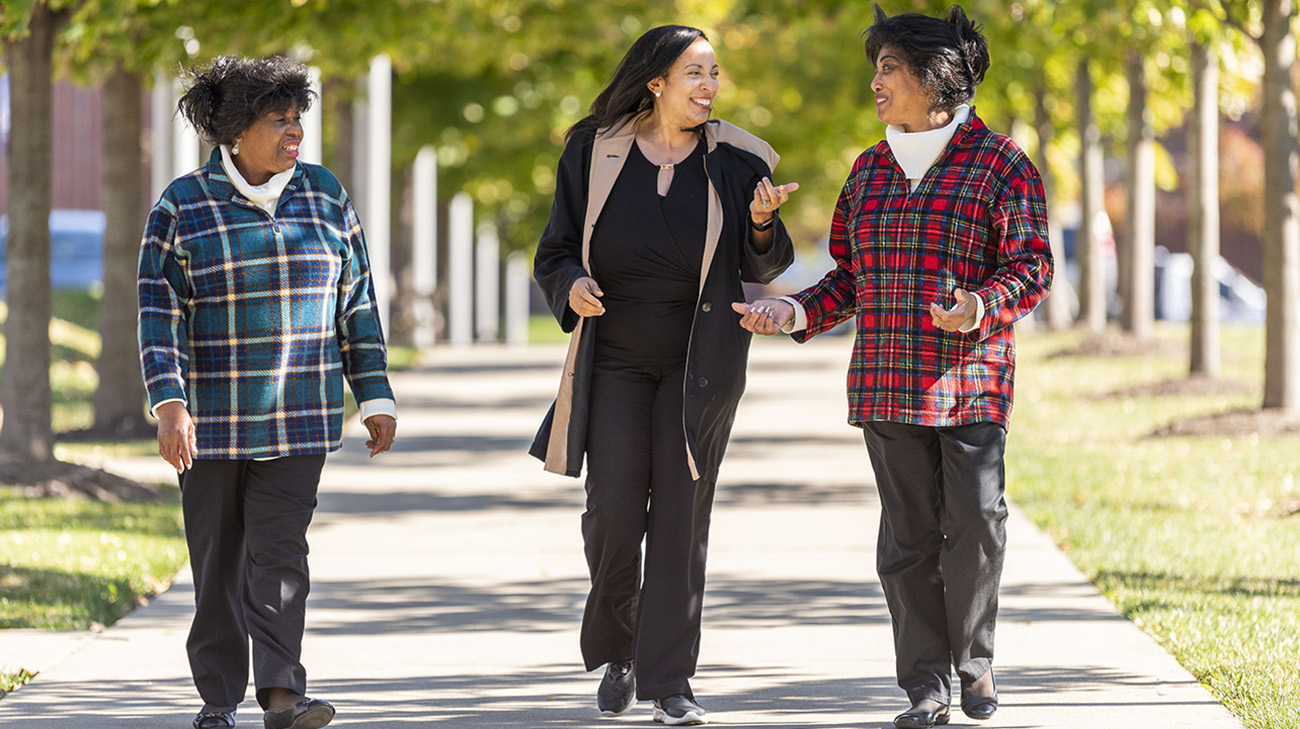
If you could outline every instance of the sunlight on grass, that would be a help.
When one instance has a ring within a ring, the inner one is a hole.
[[[1016,402],[1007,451],[1009,495],[1056,541],[1127,617],[1151,634],[1252,729],[1300,726],[1300,536],[1300,493],[1295,484],[1300,456],[1300,435],[1271,438],[1257,436],[1152,437],[1153,431],[1178,420],[1233,410],[1258,408],[1262,391],[1262,329],[1227,329],[1224,333],[1224,377],[1247,384],[1238,393],[1135,397],[1133,387],[1186,377],[1185,328],[1163,328],[1147,355],[1123,357],[1061,356],[1081,342],[1081,335],[1036,333],[1020,339]]]
[[[187,558],[179,507],[179,492],[168,503],[109,503],[80,499],[28,499],[15,489],[0,488],[0,628],[85,629],[98,625],[108,625],[169,586],[171,579]]]

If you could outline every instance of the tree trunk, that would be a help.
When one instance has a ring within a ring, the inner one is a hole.
[[[1101,243],[1093,232],[1100,216],[1104,215],[1104,191],[1103,162],[1099,128],[1093,118],[1091,102],[1093,87],[1087,60],[1082,60],[1077,70],[1076,79],[1078,128],[1080,132],[1081,215],[1076,242],[1076,256],[1080,272],[1079,297],[1080,301],[1079,318],[1092,332],[1103,332],[1107,319],[1107,288],[1105,264]]]
[[[1047,204],[1049,241],[1056,268],[1049,295],[1044,303],[1047,323],[1051,330],[1063,330],[1068,328],[1072,320],[1071,310],[1075,295],[1065,271],[1066,259],[1058,212],[1057,186],[1048,161],[1048,150],[1056,132],[1046,105],[1046,85],[1043,81],[1037,88],[1034,123],[1038,144],[1036,164],[1039,168]]]
[[[51,419],[52,398],[50,381],[51,347],[49,331],[51,312],[50,251],[49,221],[52,193],[52,55],[58,20],[45,3],[36,3],[31,12],[30,35],[20,40],[9,40],[4,43],[6,65],[9,69],[11,108],[21,112],[12,114],[9,166],[9,232],[7,254],[7,287],[8,317],[5,327],[6,347],[0,398],[4,416],[0,432],[0,452],[12,459],[52,460],[53,442]]]
[[[1121,267],[1123,301],[1122,328],[1136,339],[1145,340],[1151,337],[1154,320],[1154,133],[1151,113],[1147,104],[1147,85],[1145,77],[1145,57],[1135,51],[1130,51],[1127,63],[1130,97],[1128,112],[1128,152],[1126,231],[1123,253],[1125,265]]]
[[[1190,159],[1188,193],[1188,248],[1192,255],[1190,374],[1217,378],[1221,370],[1219,306],[1219,290],[1215,269],[1220,250],[1218,164],[1218,96],[1219,74],[1217,55],[1206,46],[1193,42],[1191,48],[1194,105],[1189,128]]]
[[[1296,60],[1296,50],[1290,30],[1292,0],[1264,0],[1263,5],[1263,37],[1261,42],[1265,63],[1262,94],[1263,100],[1262,122],[1265,158],[1264,223],[1263,247],[1264,261],[1264,285],[1267,296],[1266,350],[1263,408],[1300,411],[1300,204],[1296,192],[1297,148],[1296,100],[1291,84],[1291,72]]]
[[[118,68],[103,85],[102,117],[102,197],[106,218],[103,258],[103,295],[100,303],[99,332],[103,346],[96,366],[99,382],[94,395],[94,428],[97,432],[124,434],[147,431],[144,409],[145,396],[137,348],[124,345],[136,340],[137,300],[137,264],[143,227],[144,183],[142,168],[143,152],[142,77]]]

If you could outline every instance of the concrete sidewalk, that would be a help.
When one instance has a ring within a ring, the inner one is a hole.
[[[587,582],[579,530],[583,482],[547,474],[524,451],[555,392],[563,350],[546,348],[438,350],[430,367],[394,378],[401,416],[396,450],[367,463],[359,426],[325,469],[319,510],[311,531],[313,584],[304,654],[312,695],[330,699],[340,710],[333,726],[384,729],[427,727],[606,727],[651,725],[648,703],[619,719],[598,719],[593,697],[600,675],[583,673],[576,639]],[[860,432],[844,423],[843,375],[851,343],[843,338],[800,346],[783,340],[756,342],[746,394],[717,491],[700,670],[692,685],[716,725],[770,727],[887,727],[907,703],[894,681],[890,625],[873,565],[878,510]],[[1163,650],[1115,611],[1034,526],[1013,509],[999,624],[997,673],[1003,708],[987,726],[1055,729],[1064,727],[1238,729],[1242,726]],[[182,729],[200,705],[189,678],[184,645],[193,604],[187,569],[171,590],[100,635],[0,631],[0,664],[41,671],[32,683],[0,702],[0,726],[30,729]],[[107,464],[131,476],[167,472],[153,459]],[[251,698],[240,707],[239,726],[260,727],[261,713]],[[975,725],[955,710],[952,726]]]

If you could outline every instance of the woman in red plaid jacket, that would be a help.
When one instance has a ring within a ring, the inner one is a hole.
[[[956,5],[941,19],[910,13],[887,18],[877,5],[875,21],[865,36],[866,55],[877,69],[872,84],[878,117],[887,125],[886,139],[859,156],[837,202],[829,246],[836,265],[819,283],[793,296],[734,304],[746,329],[763,335],[785,330],[801,343],[850,319],[856,320],[856,341],[848,375],[849,419],[863,429],[882,504],[877,565],[894,626],[898,681],[913,705],[893,722],[901,729],[948,723],[952,667],[961,679],[960,708],[973,719],[991,718],[999,703],[991,669],[998,591],[1005,547],[1004,445],[1013,392],[1015,321],[1031,312],[1048,291],[1053,269],[1047,236],[1046,206],[1039,173],[1015,142],[985,127],[970,104],[989,64],[988,46],[978,27]]]

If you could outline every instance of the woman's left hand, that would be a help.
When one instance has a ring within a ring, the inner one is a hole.
[[[375,414],[365,420],[364,424],[370,435],[370,439],[365,444],[370,450],[370,458],[390,450],[394,440],[396,427],[396,420],[392,416],[384,414]]]
[[[789,200],[789,193],[800,189],[797,181],[778,186],[773,185],[769,178],[763,177],[754,191],[753,198],[749,207],[751,218],[755,223],[762,224],[771,218],[779,207]]]
[[[969,326],[973,323],[977,313],[977,306],[974,295],[960,288],[955,288],[954,294],[955,305],[949,309],[945,309],[938,303],[932,303],[929,310],[934,326],[944,331],[956,333]]]

